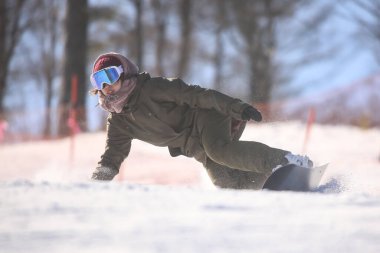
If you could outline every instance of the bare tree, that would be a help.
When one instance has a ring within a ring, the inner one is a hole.
[[[60,103],[59,135],[65,136],[69,134],[70,130],[68,126],[68,120],[70,116],[70,110],[74,109],[76,113],[76,118],[82,130],[86,130],[86,120],[85,105],[87,90],[87,84],[85,76],[86,72],[87,54],[87,34],[88,12],[88,5],[87,0],[67,0],[67,7],[65,27],[66,31],[65,52],[64,73],[63,80]],[[77,91],[72,92],[72,80],[76,77],[77,79]],[[73,105],[71,100],[72,94],[77,94],[77,101]]]
[[[214,1],[214,4],[216,4],[216,10],[215,14],[214,19],[216,23],[215,34],[215,51],[213,59],[215,72],[214,79],[214,88],[218,90],[222,90],[223,68],[223,61],[225,52],[225,46],[223,40],[223,34],[227,27],[227,11],[225,1]]]
[[[329,73],[321,75],[312,75],[292,87],[287,84],[294,82],[296,75],[305,70],[310,69],[313,65],[335,61],[339,57],[342,52],[342,39],[339,26],[335,26],[336,22],[330,22],[336,15],[336,7],[340,5],[333,1],[322,2],[298,0],[293,4],[293,10],[289,10],[289,15],[283,17],[278,25],[277,34],[278,45],[277,49],[281,57],[277,58],[275,69],[276,74],[275,85],[273,94],[278,98],[287,98],[296,96],[312,86],[328,81]],[[330,68],[330,72],[336,72],[337,68]]]
[[[45,103],[46,109],[45,118],[44,135],[49,137],[52,133],[52,118],[51,120],[53,93],[53,82],[56,75],[58,71],[57,64],[57,57],[56,53],[58,44],[59,28],[58,30],[59,22],[59,10],[60,8],[59,1],[55,0],[43,0],[40,6],[43,12],[43,18],[42,22],[38,28],[39,32],[40,45],[40,61],[42,65],[42,73],[45,86],[46,93],[45,98]]]
[[[144,43],[143,21],[143,13],[144,1],[142,0],[134,0],[135,8],[136,12],[135,29],[136,37],[135,46],[135,50],[137,54],[137,64],[141,70],[142,68],[143,70]]]
[[[152,0],[152,5],[156,30],[156,40],[155,55],[156,61],[155,66],[157,74],[161,76],[165,76],[164,63],[164,57],[166,50],[167,39],[166,32],[167,34],[168,18],[169,14],[167,10],[168,8],[168,2],[165,0]]]
[[[299,0],[260,0],[256,1],[232,0],[226,0],[229,2],[232,26],[231,24],[232,35],[229,36],[232,40],[237,48],[246,56],[246,61],[250,70],[249,72],[250,98],[252,102],[257,104],[268,117],[271,111],[270,104],[272,96],[274,90],[279,88],[278,84],[280,80],[283,87],[286,82],[285,77],[291,78],[290,72],[294,73],[296,70],[324,59],[328,56],[331,56],[331,51],[337,51],[331,42],[330,48],[319,47],[318,40],[322,39],[318,29],[327,22],[333,13],[332,3],[324,4],[319,3],[313,5],[310,9],[311,1]],[[279,61],[280,53],[290,52],[298,50],[300,57],[294,64],[292,68],[287,68],[284,61]],[[298,13],[306,11],[310,14],[300,23],[297,19],[295,23],[289,22],[285,22]],[[285,68],[287,69],[286,74],[283,74]]]
[[[250,97],[251,101],[260,105],[265,105],[270,101],[271,93],[273,86],[273,77],[275,74],[273,70],[273,59],[276,48],[276,37],[275,24],[282,16],[287,14],[289,9],[290,1],[263,0],[254,2],[238,0],[234,1],[231,0],[230,3],[233,17],[233,21],[239,34],[241,35],[242,43],[237,42],[235,43],[242,51],[247,57],[250,73],[249,81],[250,85]],[[269,112],[269,108],[262,108],[267,115]]]
[[[15,51],[15,49],[19,42],[22,35],[33,23],[35,13],[35,9],[38,5],[38,1],[29,2],[24,0],[16,0],[12,1],[8,0],[0,0],[0,116],[4,114],[4,104],[3,102],[6,90],[10,63]]]
[[[89,38],[88,39],[89,55],[91,59],[98,56],[99,52],[103,52],[111,47],[113,51],[124,50],[126,47],[134,53],[135,35],[133,30],[134,28],[134,20],[121,8],[116,8],[108,4],[106,5],[95,5],[89,6],[88,12],[89,18],[89,31],[97,31],[88,34]]]
[[[380,1],[362,0],[351,0],[350,2],[357,6],[361,10],[360,14],[353,12],[349,13],[349,18],[355,22],[358,26],[359,30],[359,36],[364,37],[366,41],[373,50],[374,51],[374,55],[378,63],[380,64]],[[365,15],[362,14],[365,13]]]
[[[233,68],[233,63],[229,61],[232,57],[229,55],[227,43],[228,31],[230,24],[229,15],[230,9],[227,5],[227,0],[199,0],[193,2],[191,6],[190,18],[191,31],[189,39],[186,39],[189,44],[185,50],[189,57],[187,65],[191,62],[196,64],[193,66],[189,66],[187,71],[199,70],[199,65],[207,65],[214,70],[210,82],[210,86],[217,90],[222,91],[224,87],[222,86],[226,81],[226,77],[229,76]],[[181,43],[179,45],[180,50],[184,50]]]
[[[177,74],[180,77],[185,75],[188,69],[188,65],[190,61],[190,57],[192,48],[192,31],[193,27],[191,18],[192,8],[192,0],[179,0],[179,8],[180,30],[180,37],[179,54]]]

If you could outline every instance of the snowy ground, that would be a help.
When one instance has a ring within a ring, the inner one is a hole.
[[[75,152],[70,156],[70,139],[56,141],[7,145],[0,145],[0,252],[204,252],[380,252],[380,130],[364,130],[348,127],[321,126],[315,125],[312,132],[307,152],[317,163],[331,162],[328,170],[316,192],[308,193],[221,190],[212,187],[199,164],[188,158],[170,158],[166,149],[154,147],[137,141],[133,141],[131,154],[123,166],[122,174],[112,183],[97,183],[88,181],[88,177],[95,166],[104,146],[104,133],[84,134],[77,137],[74,142]],[[261,141],[269,145],[301,153],[305,128],[302,124],[291,122],[253,125],[246,130],[243,139]]]

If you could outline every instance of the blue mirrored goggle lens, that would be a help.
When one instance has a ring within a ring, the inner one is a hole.
[[[122,72],[122,71],[119,70],[118,67],[111,67],[109,68],[103,69],[99,71],[92,74],[91,78],[91,82],[94,87],[95,88],[100,90],[103,89],[103,84],[105,83],[111,85],[113,84],[119,79]]]

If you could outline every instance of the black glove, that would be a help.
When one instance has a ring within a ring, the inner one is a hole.
[[[242,119],[247,121],[252,119],[258,122],[262,121],[262,116],[260,112],[255,108],[251,106],[245,108],[242,113]]]
[[[100,166],[101,167],[97,167],[92,175],[91,179],[94,180],[110,181],[111,180],[118,174],[118,171],[114,169],[108,167],[104,167]]]

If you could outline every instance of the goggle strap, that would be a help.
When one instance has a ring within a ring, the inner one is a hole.
[[[123,70],[123,66],[121,65],[116,67],[118,74],[118,75],[122,75],[120,74],[124,72]]]

